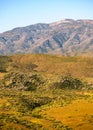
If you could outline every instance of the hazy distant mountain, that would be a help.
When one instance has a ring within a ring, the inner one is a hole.
[[[43,53],[62,54],[70,55],[87,54],[92,54],[93,50],[93,20],[78,20],[67,19],[48,24],[45,24],[41,23],[24,27],[16,28],[10,31],[5,32],[0,34],[0,54],[4,54],[23,53]]]

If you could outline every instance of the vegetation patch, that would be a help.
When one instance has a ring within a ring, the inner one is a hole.
[[[2,82],[4,87],[11,88],[16,88],[20,90],[24,90],[31,91],[36,90],[36,88],[37,88],[41,85],[43,85],[44,81],[42,78],[43,77],[41,77],[37,74],[28,73],[16,72],[13,72],[6,74],[3,79]]]
[[[93,129],[93,81],[92,83],[93,77],[93,72],[92,70],[93,66],[93,62],[92,58],[78,57],[72,57],[58,56],[60,57],[50,55],[34,54],[23,55],[19,55],[7,56],[0,56],[0,85],[0,129],[3,130],[41,130],[69,130],[74,129],[78,130],[79,129],[84,130]]]
[[[60,77],[60,79],[57,83],[56,81],[52,86],[53,86],[52,88],[53,90],[53,87],[56,88],[65,89],[69,89],[70,90],[75,89],[80,90],[85,88],[86,89],[87,89],[86,86],[88,85],[86,84],[79,79],[80,78],[75,78],[73,77],[69,74],[68,74],[65,76]]]

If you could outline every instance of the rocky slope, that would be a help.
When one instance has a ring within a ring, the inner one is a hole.
[[[46,53],[57,54],[72,55],[85,54],[89,54],[91,55],[93,51],[93,20],[78,20],[67,19],[48,24],[45,24],[41,23],[24,27],[16,28],[14,29],[0,34],[0,54],[5,54],[22,53]]]

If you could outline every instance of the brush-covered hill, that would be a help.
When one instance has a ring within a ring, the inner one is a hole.
[[[42,54],[15,54],[17,55],[5,56],[0,56],[0,130],[14,130],[12,129],[19,130],[79,130],[77,129],[84,130],[92,130],[93,128],[93,57],[83,57],[77,56],[79,57],[73,56],[74,57],[66,56],[58,56]]]
[[[30,73],[35,72],[45,76],[47,78],[51,78],[56,76],[67,75],[65,74],[69,73],[73,76],[81,78],[93,78],[93,59],[92,57],[88,57],[72,56],[73,57],[65,56],[59,56],[43,54],[16,54],[18,55],[6,56],[0,56],[0,72],[8,72],[13,71],[18,72],[20,71],[24,73]]]
[[[20,27],[0,34],[0,54],[5,54],[22,53],[48,53],[55,54],[74,55],[82,55],[80,54],[87,55],[92,55],[93,49],[93,20],[78,20],[67,19],[48,24],[42,23],[40,23],[24,27]]]

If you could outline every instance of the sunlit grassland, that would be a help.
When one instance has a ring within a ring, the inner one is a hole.
[[[93,128],[93,96],[92,99],[84,100],[85,99],[81,100],[83,99],[76,100],[71,103],[68,105],[63,107],[51,108],[46,111],[45,110],[45,114],[49,117],[52,117],[57,120],[62,122],[63,124],[67,125],[76,130],[92,130]]]
[[[1,119],[0,125],[2,130],[4,129],[6,130],[10,128],[12,129],[14,128],[19,130],[23,129],[24,130],[31,130],[36,129],[36,124],[37,126],[37,130],[40,129],[56,130],[66,130],[72,128],[77,130],[79,129],[83,130],[83,129],[87,130],[87,128],[93,129],[93,123],[92,125],[93,117],[93,109],[92,111],[93,105],[93,95],[89,95],[89,92],[86,93],[86,92],[77,91],[73,90],[74,91],[65,90],[67,91],[61,90],[56,90],[44,92],[43,90],[42,94],[43,93],[41,96],[40,92],[28,92],[24,91],[22,92],[15,90],[11,90],[8,89],[0,91],[0,121]],[[36,108],[32,110],[29,109],[28,105],[23,103],[21,99],[22,99],[23,96],[28,98],[27,99],[30,101],[33,96],[33,100],[34,99],[38,97],[44,97],[49,96],[52,100],[53,101],[49,103]]]
[[[74,57],[58,56],[60,57],[56,56],[47,55],[37,54],[39,55],[35,54],[31,54],[33,55],[27,54],[29,55],[16,55],[12,56],[12,59],[14,63],[18,64],[21,68],[32,63],[37,65],[38,66],[34,69],[37,71],[41,73],[49,76],[54,75],[64,75],[68,73],[71,73],[71,75],[81,77],[81,78],[84,77],[93,77],[93,58],[91,57]]]
[[[92,130],[93,128],[93,88],[93,58],[91,57],[80,57],[82,56],[74,57],[58,56],[38,54],[21,54],[19,55],[13,55],[8,57],[12,60],[9,60],[9,63],[6,59],[2,64],[1,69],[5,70],[6,71],[0,73],[0,79],[4,78],[3,82],[5,79],[5,75],[10,74],[11,79],[8,79],[10,84],[5,86],[4,87],[5,84],[0,82],[0,129],[3,130],[58,130],[69,130],[73,129],[78,130]],[[80,81],[84,82],[85,87],[82,89],[69,89],[55,88],[55,84],[56,82],[58,86],[59,80],[60,82],[61,77],[68,76],[66,75],[70,75],[72,80],[75,79],[80,79]],[[38,76],[40,76],[40,80],[42,80],[43,84],[36,86],[38,88],[34,90],[19,90],[18,87],[20,87],[22,81],[27,80],[27,84],[31,77],[32,78],[30,74],[35,75],[37,79],[31,80],[35,84],[33,85],[38,84]],[[14,87],[8,86],[12,84],[11,83],[15,86],[11,85]],[[26,77],[27,75],[29,79],[28,81]],[[25,79],[21,81],[20,80],[21,78]],[[15,80],[12,83],[11,80]],[[17,83],[19,85],[16,87]],[[86,88],[87,84],[89,86]],[[16,73],[17,76],[15,76]],[[88,88],[91,87],[91,89]],[[13,76],[14,73],[14,77]]]

